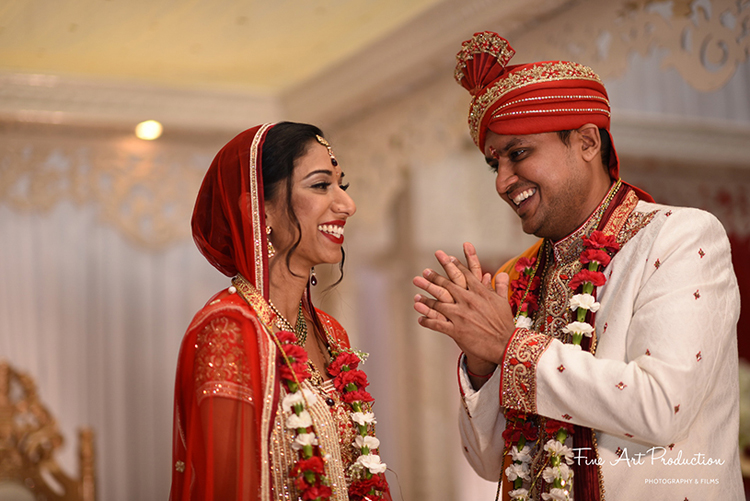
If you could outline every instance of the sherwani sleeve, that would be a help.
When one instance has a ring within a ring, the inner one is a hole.
[[[502,434],[505,428],[505,420],[497,397],[499,389],[500,370],[496,370],[492,376],[482,387],[478,392],[474,390],[466,372],[465,359],[463,355],[459,362],[458,375],[462,401],[462,405],[459,411],[459,428],[464,454],[473,469],[484,479],[495,482],[499,480],[502,468],[504,442]]]
[[[710,214],[695,209],[683,209],[668,213],[661,212],[640,238],[634,238],[613,260],[605,271],[609,281],[597,291],[602,307],[596,316],[596,331],[600,341],[596,356],[549,337],[538,349],[529,350],[529,342],[541,341],[540,334],[526,329],[517,329],[510,342],[502,364],[500,405],[570,422],[647,444],[672,444],[686,438],[709,393],[725,391],[731,399],[729,382],[717,380],[718,366],[736,360],[736,325],[739,308],[739,295],[732,265],[729,243],[721,224]],[[529,392],[522,396],[519,385],[524,385]]]

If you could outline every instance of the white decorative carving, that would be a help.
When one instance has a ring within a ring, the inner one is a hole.
[[[77,204],[96,204],[102,221],[115,227],[131,240],[148,248],[160,248],[189,235],[189,222],[198,188],[213,155],[220,146],[193,145],[187,141],[179,143],[141,141],[133,136],[120,137],[98,133],[78,139],[69,135],[39,134],[38,126],[18,134],[6,131],[3,136],[0,160],[0,201],[18,210],[29,211],[47,211],[64,200]]]
[[[513,46],[525,61],[548,60],[573,60],[592,66],[603,79],[620,76],[627,70],[629,55],[634,51],[644,56],[654,51],[663,54],[661,62],[664,69],[675,68],[688,83],[697,90],[707,92],[719,89],[731,78],[738,66],[750,57],[750,2],[743,0],[676,0],[671,2],[648,0],[609,2],[586,0],[573,6],[513,39]],[[517,55],[515,63],[523,62]]]

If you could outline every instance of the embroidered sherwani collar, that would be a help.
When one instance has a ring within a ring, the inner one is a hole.
[[[604,214],[622,185],[621,181],[619,180],[613,183],[606,195],[597,207],[582,225],[568,236],[557,242],[549,242],[551,244],[553,257],[556,263],[561,264],[566,264],[578,259],[584,250],[582,238],[591,234],[598,226]]]

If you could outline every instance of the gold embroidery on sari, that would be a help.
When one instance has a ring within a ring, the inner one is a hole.
[[[197,398],[199,404],[205,398],[209,396],[217,396],[230,398],[250,403],[253,399],[250,383],[250,376],[244,349],[244,344],[240,327],[234,320],[226,317],[218,317],[205,326],[196,339],[195,370]]]

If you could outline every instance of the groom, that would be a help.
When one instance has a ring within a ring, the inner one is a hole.
[[[469,132],[495,174],[496,191],[518,215],[525,232],[541,237],[536,244],[505,265],[494,277],[483,273],[473,245],[464,244],[466,265],[439,250],[436,254],[446,276],[429,269],[413,283],[427,293],[414,297],[420,325],[451,336],[463,351],[458,372],[463,406],[459,424],[466,457],[481,477],[500,482],[504,499],[630,500],[635,499],[743,499],[738,453],[738,391],[736,329],[740,301],[727,238],[721,223],[705,211],[656,205],[649,195],[619,179],[619,162],[609,130],[610,110],[606,89],[591,68],[572,62],[554,61],[509,65],[514,52],[506,40],[487,31],[464,43],[457,57],[456,80],[472,94]]]

